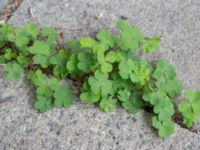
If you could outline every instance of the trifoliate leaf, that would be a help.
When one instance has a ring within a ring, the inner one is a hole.
[[[78,59],[79,63],[78,61],[78,66],[77,66],[79,70],[81,70],[86,73],[89,73],[91,71],[91,67],[94,65],[94,61],[93,58],[89,53],[85,52],[82,52],[78,54]]]
[[[67,73],[67,71],[66,64],[69,58],[68,54],[67,52],[63,50],[59,50],[57,54],[51,57],[50,62],[50,63],[55,65],[53,71],[54,75],[59,76],[59,75],[63,76],[61,75],[66,75]]]
[[[99,33],[98,32],[96,36],[99,41],[108,47],[113,47],[115,45],[116,41],[115,37],[112,35],[106,30],[101,30]]]
[[[79,41],[73,40],[71,40],[67,42],[67,46],[70,50],[71,51],[75,54],[79,53],[84,50],[83,49],[81,46]]]
[[[48,57],[47,56],[38,54],[38,55],[33,56],[33,60],[34,64],[38,64],[41,65],[42,68],[47,68],[49,63],[48,61]]]
[[[118,96],[117,96],[120,101],[123,102],[128,101],[130,97],[131,94],[130,91],[129,91],[125,89],[123,90],[119,90],[118,92]]]
[[[34,108],[41,112],[45,112],[51,109],[52,109],[53,106],[52,99],[48,98],[43,96],[37,95],[37,100],[34,104]]]
[[[150,76],[151,70],[150,68],[145,61],[135,62],[130,59],[126,60],[124,60],[120,62],[119,67],[119,73],[123,79],[127,79],[131,78],[129,79],[134,83],[140,83],[138,84],[143,85],[145,84],[150,80]]]
[[[92,48],[96,43],[97,42],[93,39],[89,37],[83,37],[83,39],[82,37],[80,41],[81,47],[85,48],[84,47],[85,47],[88,48],[86,47],[91,47]]]
[[[119,20],[117,23],[117,27],[121,30],[120,40],[119,38],[118,44],[122,50],[126,50],[124,51],[130,50],[134,51],[139,47],[139,43],[143,41],[144,40],[144,36],[141,33],[139,28],[135,27],[131,27],[127,22],[123,20]]]
[[[101,109],[102,109],[106,112],[109,112],[115,110],[117,102],[117,100],[112,98],[111,96],[109,97],[103,97],[101,100],[99,105]]]
[[[112,81],[110,80],[108,80],[108,74],[97,70],[94,75],[94,76],[89,77],[88,82],[89,80],[89,84],[91,87],[91,89],[94,94],[98,94],[101,93],[101,95],[105,95],[103,96],[107,95],[107,94],[112,92]]]
[[[17,58],[18,63],[22,65],[28,65],[30,60],[28,59],[30,58],[23,56],[25,55],[19,54],[19,56]]]
[[[153,117],[152,122],[153,127],[154,127],[159,130],[158,135],[159,133],[159,136],[163,137],[167,137],[171,135],[174,131],[174,123],[170,120],[163,121],[159,121],[157,117]]]
[[[43,74],[41,70],[36,70],[34,74],[34,72],[30,72],[29,74],[29,78],[35,86],[40,86],[47,85],[48,77],[44,74]]]
[[[164,81],[160,81],[156,82],[156,87],[161,90],[164,91],[171,97],[179,96],[181,94],[182,88],[181,84],[180,83],[177,79],[173,79],[171,80],[167,80],[163,82]]]
[[[184,119],[183,122],[184,125],[189,128],[193,126],[193,124],[197,121],[197,117],[199,117],[200,115],[200,107],[199,109],[200,103],[200,91],[193,91],[189,90],[186,92],[186,96],[189,100],[189,102],[183,101],[180,103],[179,102],[178,108],[179,110],[182,114]]]
[[[16,46],[20,48],[27,45],[29,42],[29,40],[26,32],[22,29],[16,29],[15,32],[16,33],[15,42]]]
[[[51,54],[51,51],[49,46],[46,42],[42,41],[35,41],[33,45],[33,46],[28,49],[31,54],[39,54],[43,55],[48,56]]]
[[[4,68],[4,69],[7,73],[7,79],[10,80],[16,80],[20,79],[23,75],[23,69],[18,63],[14,62],[9,62],[11,63],[7,63]]]
[[[176,76],[175,68],[170,64],[169,63],[167,60],[161,59],[163,60],[158,61],[156,67],[156,68],[153,74],[153,77],[159,81],[166,81],[164,80],[169,79],[171,80],[175,78]]]
[[[43,86],[39,86],[36,91],[37,94],[43,96],[47,97],[51,97],[53,93],[53,91],[46,85],[41,85]]]
[[[37,24],[32,23],[28,23],[26,24],[25,25],[25,31],[32,36],[32,37],[36,39],[39,33],[39,31],[36,25]]]
[[[59,86],[60,87],[58,79],[54,77],[50,77],[52,78],[48,79],[48,85],[50,89],[55,91],[58,90]]]
[[[78,60],[77,55],[73,54],[72,54],[69,59],[69,60],[66,65],[66,67],[71,74],[71,72],[75,72],[79,69],[77,67],[78,63]]]
[[[112,76],[113,91],[117,92],[118,90],[122,90],[126,89],[130,91],[132,89],[132,85],[130,81],[129,80],[125,80],[117,73],[113,73]]]
[[[116,53],[112,51],[108,53],[105,57],[105,61],[112,63],[114,63],[116,59]]]
[[[14,53],[12,49],[8,48],[5,49],[4,58],[7,60],[12,60],[10,59],[16,58],[16,53]]]
[[[166,99],[166,93],[162,91],[156,91],[158,92],[150,93],[145,93],[143,96],[144,101],[150,102],[152,105],[156,105]]]
[[[100,95],[99,94],[95,94],[91,92],[83,92],[82,94],[81,92],[80,99],[84,102],[90,104],[94,103],[99,101],[100,97]]]
[[[137,113],[140,109],[140,108],[143,104],[141,97],[138,93],[133,93],[129,99],[129,100],[124,101],[122,104],[123,108],[127,110],[128,112],[128,113],[132,114]]]
[[[160,50],[160,38],[146,38],[145,41],[144,45],[142,45],[142,51],[149,53],[155,50]]]
[[[165,100],[165,99],[161,101],[156,105],[155,104],[154,110],[153,108],[155,114],[158,114],[158,117],[160,121],[165,121],[167,119],[171,118],[174,113],[174,110],[172,102],[169,100]]]
[[[70,107],[73,101],[72,93],[70,89],[67,87],[63,85],[62,85],[55,91],[54,96],[55,100],[54,101],[54,105],[57,107],[62,107],[62,106],[66,108]]]
[[[46,37],[47,37],[47,41],[46,41],[49,45],[51,48],[55,48],[56,46],[56,41],[58,37],[58,35],[55,29],[51,27],[44,27],[42,31],[42,35]]]

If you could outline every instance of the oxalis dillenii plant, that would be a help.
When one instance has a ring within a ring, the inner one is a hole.
[[[34,84],[36,91],[36,100],[33,107],[40,112],[45,112],[55,107],[62,107],[67,108],[71,106],[73,102],[72,92],[70,88],[60,80],[68,78],[77,83],[80,88],[80,99],[87,104],[96,104],[103,110],[107,112],[115,110],[116,106],[120,105],[131,114],[138,112],[140,108],[149,109],[153,112],[152,126],[158,130],[159,137],[169,137],[174,131],[174,124],[172,118],[175,112],[172,100],[181,94],[181,84],[177,79],[175,69],[168,61],[163,59],[159,60],[155,66],[146,60],[136,55],[136,51],[141,51],[145,53],[150,53],[160,48],[160,38],[149,38],[144,36],[141,32],[139,28],[130,26],[126,21],[120,20],[117,23],[117,27],[120,31],[119,35],[115,36],[106,30],[102,30],[96,34],[96,38],[86,37],[82,37],[80,41],[76,40],[67,41],[66,44],[61,44],[57,32],[51,27],[46,27],[39,29],[34,23],[29,23],[21,28],[14,28],[10,25],[6,24],[0,27],[0,62],[4,67],[7,74],[7,79],[12,80],[17,80],[21,78],[26,71],[29,80]],[[195,123],[197,118],[200,113],[200,92],[188,91],[187,95],[189,102],[184,101],[180,103],[178,107],[184,118],[183,124],[187,127],[191,127]]]

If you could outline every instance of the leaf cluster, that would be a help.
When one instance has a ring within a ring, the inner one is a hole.
[[[132,114],[138,112],[141,108],[145,109],[147,107],[153,111],[154,116],[152,120],[153,127],[157,129],[160,137],[166,137],[172,134],[174,130],[174,125],[172,118],[175,112],[172,99],[181,94],[181,83],[177,80],[175,70],[173,66],[163,59],[159,60],[155,67],[148,61],[138,56],[136,52],[149,53],[160,49],[160,38],[149,38],[144,36],[138,27],[132,26],[123,20],[119,20],[116,25],[120,33],[115,35],[104,29],[98,32],[95,37],[81,37],[80,40],[70,40],[63,44],[61,43],[59,34],[51,27],[38,28],[36,24],[32,23],[28,23],[20,28],[14,28],[10,25],[6,24],[0,27],[0,64],[3,64],[9,80],[17,80],[24,76],[24,72],[28,72],[28,77],[36,90],[36,100],[33,107],[40,112],[45,112],[55,107],[61,107],[68,108],[73,103],[72,90],[60,80],[68,78],[79,84],[80,90],[80,98],[84,103],[98,105],[101,109],[107,112],[115,110],[116,106],[121,106],[128,112]],[[186,119],[185,124],[196,121],[188,121],[196,108],[192,108],[188,105],[181,103],[180,110]],[[189,109],[193,110],[188,114]]]
[[[199,91],[195,91],[189,90],[186,92],[186,96],[188,100],[189,101],[181,101],[183,102],[179,103],[178,108],[181,113],[182,113],[183,117],[183,124],[187,127],[189,128],[193,126],[193,125],[197,120],[197,119],[200,115],[200,93]]]

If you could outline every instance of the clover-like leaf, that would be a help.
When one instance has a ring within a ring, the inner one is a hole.
[[[73,102],[73,99],[71,90],[67,87],[63,85],[62,85],[56,90],[55,91],[54,96],[55,100],[54,101],[54,105],[57,107],[62,107],[62,106],[66,108],[70,107]]]
[[[163,60],[158,61],[156,67],[156,68],[153,74],[153,77],[159,81],[164,81],[162,80],[166,81],[164,80],[169,79],[171,80],[175,78],[176,76],[175,68],[170,64],[169,63],[167,60],[161,59]]]
[[[157,92],[149,93],[145,93],[143,96],[144,101],[150,102],[152,105],[156,105],[166,99],[166,93],[162,91],[155,91]]]
[[[52,99],[49,99],[48,97],[37,95],[37,100],[34,104],[34,108],[41,112],[45,112],[51,109],[52,109],[53,106]]]
[[[189,90],[186,92],[186,96],[189,100],[189,102],[183,101],[180,103],[179,102],[178,108],[179,110],[182,114],[184,119],[183,122],[184,125],[189,128],[193,126],[193,125],[197,120],[197,119],[200,115],[200,107],[199,109],[200,103],[200,91],[195,91]]]
[[[141,50],[142,48],[142,51],[149,53],[155,50],[160,50],[160,38],[146,38],[145,41],[144,46],[143,44]]]
[[[143,41],[144,40],[144,36],[141,33],[140,29],[136,27],[131,27],[127,22],[123,20],[119,20],[117,23],[117,27],[121,30],[120,38],[118,42],[118,44],[122,50],[126,50],[124,51],[130,50],[134,51],[139,47],[139,43]]]
[[[159,103],[155,105],[154,109],[153,109],[155,114],[158,114],[158,117],[160,121],[163,121],[167,119],[167,118],[171,118],[174,113],[174,110],[172,102],[168,99],[168,100],[163,99],[163,100],[159,102]]]
[[[43,41],[35,41],[33,45],[34,46],[32,46],[28,49],[31,54],[39,54],[47,56],[50,56],[51,52],[49,45],[45,42]]]
[[[108,47],[113,47],[115,45],[116,41],[115,37],[112,35],[106,30],[100,30],[102,31],[98,32],[96,36],[99,41]]]
[[[82,37],[80,41],[81,47],[87,47],[85,48],[89,47],[92,48],[96,43],[97,42],[93,39],[89,37],[83,37],[83,39]]]
[[[141,96],[139,93],[135,92],[134,94],[133,92],[129,99],[123,102],[122,104],[123,108],[127,110],[129,112],[127,113],[133,114],[137,113],[140,109],[140,108],[143,104]]]
[[[78,60],[77,55],[73,54],[72,54],[69,59],[67,63],[66,62],[66,66],[67,70],[71,73],[79,71],[78,70],[78,66],[77,68],[78,62]]]
[[[15,32],[15,42],[16,46],[20,48],[27,45],[29,43],[29,39],[27,33],[22,29],[16,29]]]
[[[108,74],[106,73],[100,72],[102,71],[97,70],[94,75],[95,76],[89,77],[88,82],[89,80],[89,84],[91,87],[91,89],[93,93],[97,94],[101,93],[101,95],[107,95],[107,94],[112,92],[112,81],[110,80],[108,80]]]
[[[100,102],[99,104],[100,108],[106,112],[109,112],[115,110],[117,102],[117,100],[113,98],[111,97],[113,96],[108,96],[110,97],[103,97]]]
[[[119,67],[119,74],[120,74],[122,78],[127,79],[131,78],[129,79],[134,83],[140,83],[138,84],[143,85],[145,84],[150,80],[150,76],[151,70],[150,68],[145,61],[135,62],[130,59],[127,60],[124,60],[120,62]]]
[[[100,95],[99,94],[95,94],[90,91],[89,92],[85,92],[81,93],[80,98],[83,102],[90,104],[94,103],[99,101],[100,97]]]
[[[7,79],[10,80],[16,80],[20,79],[23,75],[23,69],[17,62],[13,61],[14,62],[7,63],[4,68],[5,72],[6,70],[7,75]]]
[[[171,120],[159,121],[159,119],[155,116],[154,118],[153,116],[152,123],[153,127],[154,127],[159,130],[158,131],[159,136],[163,137],[167,137],[171,135],[174,131],[174,124]]]
[[[36,25],[37,24],[32,23],[29,23],[25,24],[24,28],[26,29],[24,30],[34,38],[36,39],[39,33],[39,31]]]
[[[59,50],[57,54],[51,57],[50,62],[50,63],[55,65],[53,69],[53,71],[54,75],[59,76],[59,75],[63,76],[67,74],[67,71],[66,64],[69,58],[68,54],[67,52],[63,50]]]
[[[180,83],[177,79],[176,80],[175,78],[171,80],[161,81],[156,82],[156,84],[157,88],[163,91],[164,91],[171,97],[179,96],[181,94],[182,88],[181,84]]]
[[[78,69],[84,71],[82,72],[89,73],[90,72],[92,67],[94,64],[94,59],[93,58],[89,53],[85,52],[82,52],[78,54],[78,64],[77,65]]]

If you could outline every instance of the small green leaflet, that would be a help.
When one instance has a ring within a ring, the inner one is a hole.
[[[82,92],[80,96],[80,99],[84,102],[88,104],[91,104],[99,101],[100,97],[100,94],[95,94],[90,91],[88,92]]]
[[[121,102],[123,107],[131,114],[133,114],[139,111],[140,108],[143,104],[141,97],[138,93],[132,93],[131,95],[130,91],[129,91],[125,89],[126,90],[119,90],[118,93],[118,98]]]
[[[64,50],[59,50],[57,54],[51,57],[50,62],[50,63],[55,65],[53,71],[54,75],[57,76],[63,76],[67,74],[67,71],[66,64],[69,58],[69,54]]]
[[[24,27],[26,32],[31,35],[34,39],[36,39],[39,33],[39,31],[36,25],[37,24],[32,23],[28,23],[24,25],[26,26]]]
[[[7,79],[10,80],[17,80],[21,78],[22,78],[23,74],[23,69],[17,62],[13,61],[14,62],[7,63],[4,68],[4,69],[7,73]]]
[[[71,89],[70,89],[67,87],[63,85],[62,85],[56,90],[55,91],[54,95],[55,101],[54,99],[54,104],[56,107],[60,107],[64,106],[62,107],[67,108],[71,106],[73,101],[72,93]]]
[[[153,128],[154,126],[157,130],[158,128],[158,133],[160,137],[169,137],[173,132],[174,134],[174,123],[170,120],[160,121],[157,117],[153,117],[152,122]]]
[[[86,48],[90,47],[91,48],[95,45],[96,45],[97,42],[93,39],[89,37],[83,37],[83,39],[82,37],[80,41],[81,47]]]
[[[116,40],[114,36],[106,30],[100,30],[102,31],[98,32],[96,36],[97,38],[100,42],[108,47],[112,48],[116,43]]]
[[[16,29],[15,32],[15,42],[16,46],[20,48],[23,47],[29,43],[29,40],[26,32],[22,29]]]
[[[43,96],[37,95],[37,100],[34,104],[34,108],[38,110],[40,112],[45,112],[53,108],[53,104],[52,99],[48,98]]]
[[[141,43],[144,39],[144,37],[141,33],[139,28],[135,27],[131,27],[127,22],[123,20],[119,20],[117,23],[117,26],[121,31],[120,39],[118,41],[118,45],[119,45],[121,49],[126,51],[129,50],[134,51],[139,47],[140,41]]]
[[[35,41],[33,45],[33,46],[28,49],[31,54],[40,54],[45,56],[49,56],[51,52],[50,49],[49,45],[45,42],[43,41]]]
[[[111,97],[113,96],[108,96],[110,97],[103,97],[100,102],[99,104],[100,108],[106,112],[109,112],[115,110],[117,102],[117,100],[113,98]]]
[[[179,102],[178,108],[179,110],[182,114],[184,118],[183,124],[184,122],[185,126],[189,128],[193,126],[193,124],[197,121],[197,117],[199,117],[200,115],[200,91],[196,91],[188,90],[186,93],[186,97],[188,98],[189,102],[183,101],[180,103]]]
[[[94,60],[92,56],[90,56],[92,55],[86,52],[82,52],[78,54],[78,62],[77,66],[79,70],[81,70],[86,73],[89,73],[90,72],[92,67],[94,64]]]
[[[143,44],[141,50],[142,48],[142,51],[149,53],[155,50],[160,50],[160,38],[146,38],[145,41],[144,46]]]
[[[169,63],[167,60],[163,59],[162,59],[158,61],[156,67],[156,68],[153,74],[153,77],[159,81],[166,81],[164,80],[168,79],[170,80],[175,78],[176,76],[175,68],[170,64]]]
[[[150,76],[151,70],[149,66],[148,67],[147,62],[143,61],[137,62],[136,60],[135,62],[130,59],[126,60],[121,61],[118,67],[119,67],[119,73],[123,79],[129,79],[134,83],[140,83],[138,84],[143,85],[145,84],[150,80]]]
[[[102,71],[97,70],[94,75],[94,76],[89,77],[88,82],[89,80],[89,84],[91,87],[91,89],[94,94],[98,94],[101,93],[101,95],[106,96],[107,94],[112,92],[112,81],[110,80],[108,80],[108,74],[106,73],[100,72]]]

